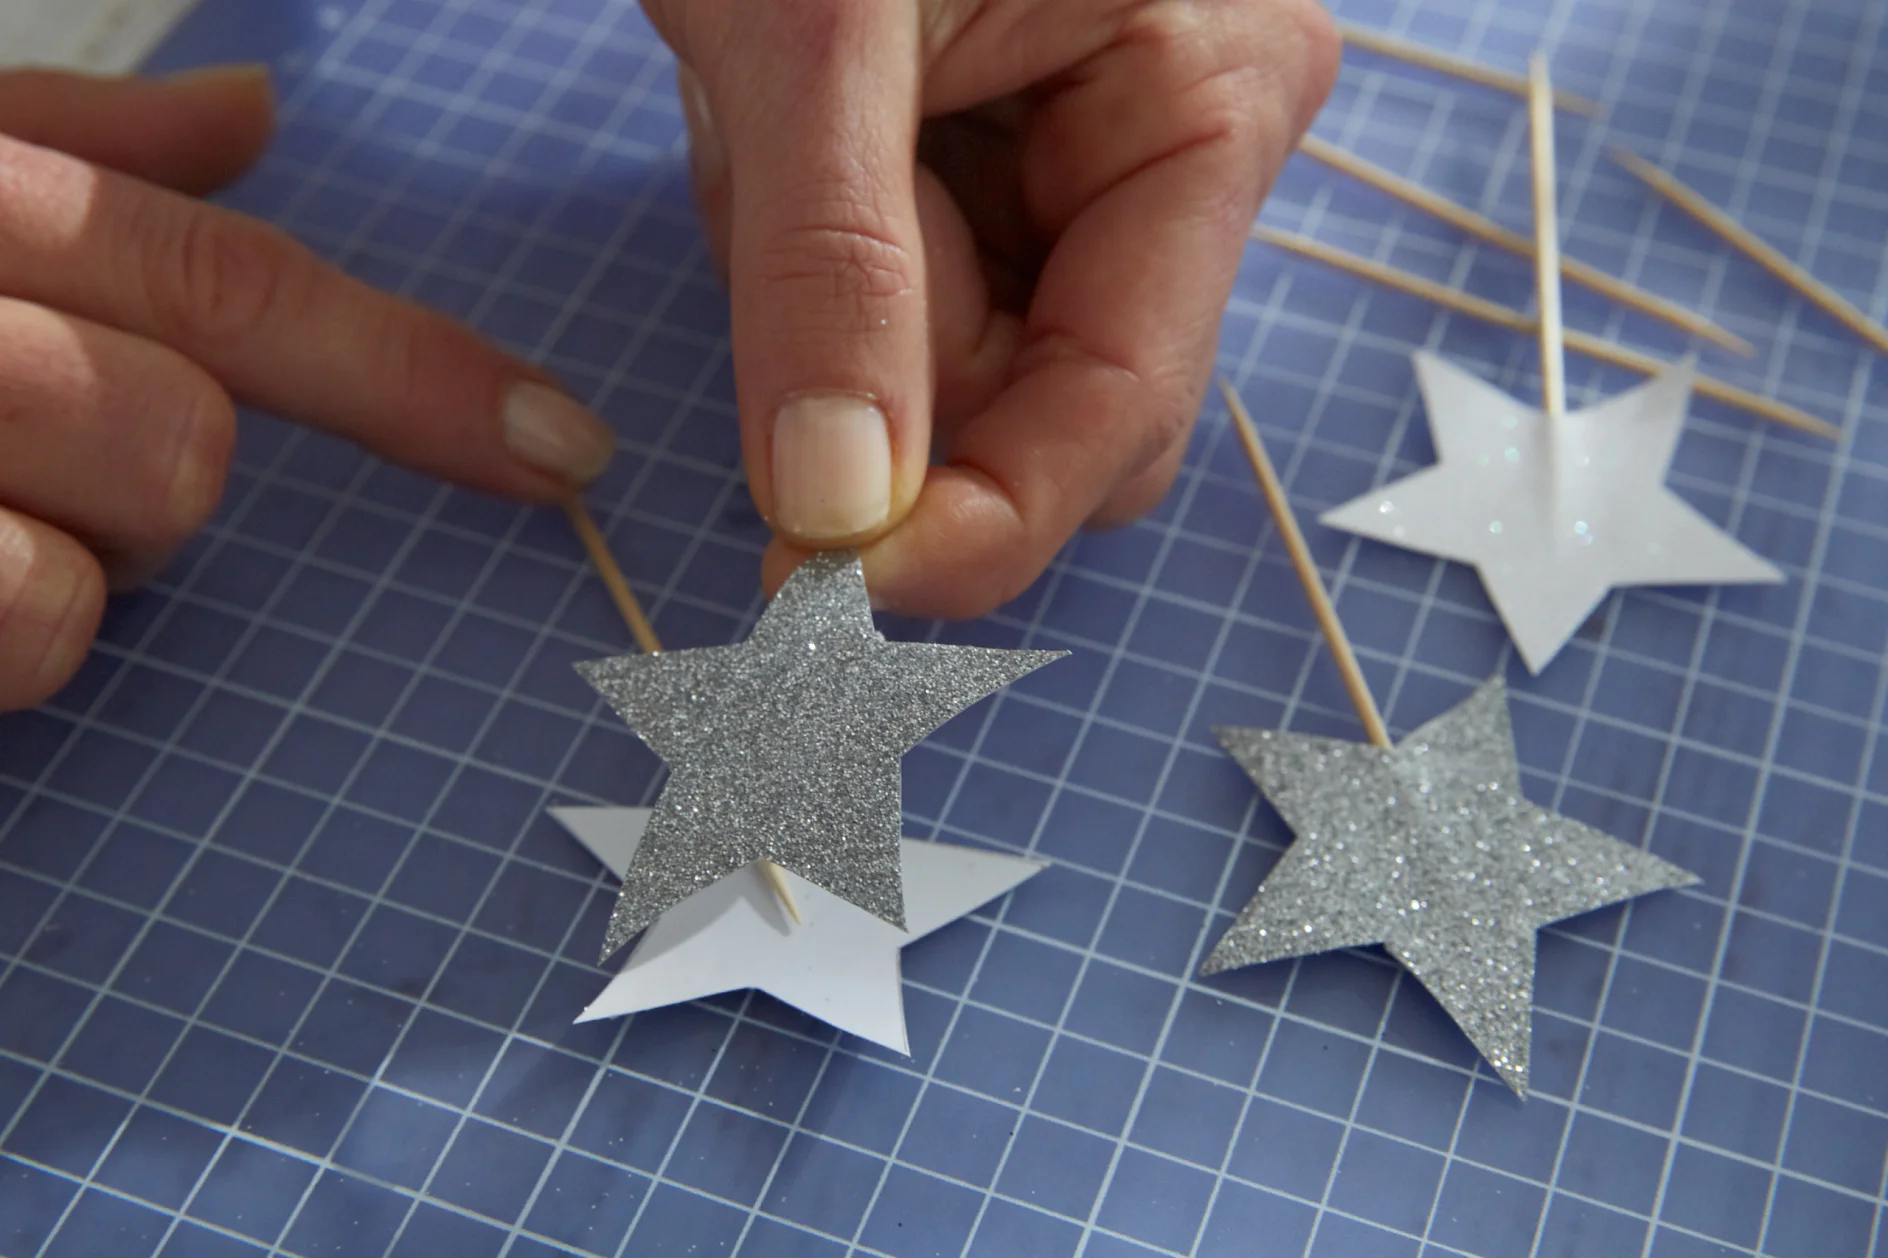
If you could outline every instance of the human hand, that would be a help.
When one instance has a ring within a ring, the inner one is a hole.
[[[477,488],[528,500],[562,498],[601,471],[613,447],[609,430],[530,367],[507,357],[450,321],[349,279],[267,225],[189,199],[241,174],[271,137],[272,99],[263,73],[239,69],[160,82],[90,79],[41,71],[0,75],[0,711],[34,705],[53,694],[79,665],[97,629],[108,584],[123,586],[150,574],[209,517],[220,495],[235,430],[233,399],[354,439],[382,455]]]
[[[699,202],[731,288],[735,368],[750,489],[777,536],[766,563],[770,591],[811,547],[862,545],[875,603],[914,615],[980,615],[1025,589],[1080,526],[1128,521],[1156,503],[1173,480],[1211,369],[1220,318],[1259,201],[1329,91],[1339,57],[1336,33],[1314,0],[644,0],[645,10],[678,55]]]

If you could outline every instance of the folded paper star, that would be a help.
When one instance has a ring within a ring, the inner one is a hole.
[[[1777,582],[1781,572],[1728,536],[1665,487],[1664,480],[1685,414],[1694,371],[1683,364],[1630,391],[1556,420],[1431,353],[1413,355],[1438,457],[1437,465],[1324,513],[1322,523],[1388,543],[1473,565],[1528,667],[1537,673],[1552,659],[1611,588],[1628,586]]]
[[[1014,888],[1043,868],[1036,862],[959,846],[903,839],[899,847],[907,888],[908,930],[901,930],[789,873],[788,878],[804,921],[791,924],[780,901],[752,865],[703,889],[661,915],[640,938],[619,973],[576,1021],[593,1021],[736,990],[759,989],[838,1028],[901,1053],[910,1052],[902,1002],[900,949]],[[645,832],[651,810],[619,808],[559,808],[551,812],[596,858],[620,878],[628,869]]]
[[[1008,650],[888,642],[873,626],[862,568],[856,552],[835,552],[811,557],[790,577],[743,645],[627,656],[578,665],[579,672],[668,764],[671,772],[624,883],[602,951],[605,960],[664,911],[746,864],[766,859],[898,927],[906,925],[900,858],[900,756],[951,716],[1065,652]]]
[[[1421,727],[1392,749],[1266,730],[1222,727],[1217,734],[1297,836],[1203,965],[1203,974],[1330,950],[1380,943],[1422,982],[1514,1091],[1526,1096],[1536,931],[1547,924],[1650,892],[1694,884],[1694,875],[1603,833],[1527,802],[1521,792],[1504,685],[1498,677],[1454,709]]]

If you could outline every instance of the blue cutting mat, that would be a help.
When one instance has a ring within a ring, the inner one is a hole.
[[[1615,595],[1542,678],[1523,675],[1470,572],[1315,529],[1312,537],[1393,727],[1406,732],[1506,668],[1530,794],[1700,872],[1703,887],[1588,916],[1541,938],[1533,1101],[1517,1104],[1422,993],[1379,954],[1339,954],[1197,982],[1186,976],[1289,838],[1208,734],[1222,721],[1359,735],[1219,409],[1209,410],[1175,493],[1147,525],[1082,541],[1020,602],[981,624],[893,632],[1077,652],[949,726],[908,759],[909,832],[1052,858],[1036,882],[906,954],[913,1060],[859,1046],[764,998],[735,997],[577,1029],[610,890],[544,813],[548,804],[651,800],[659,767],[568,667],[627,643],[561,518],[448,491],[313,435],[255,422],[218,522],[151,592],[119,603],[83,677],[46,710],[0,723],[0,1254],[30,1256],[737,1254],[747,1258],[1487,1255],[1848,1258],[1878,1242],[1888,1113],[1888,758],[1879,745],[1888,634],[1888,392],[1859,344],[1610,168],[1605,145],[1634,142],[1880,314],[1888,217],[1888,6],[1842,2],[1355,0],[1344,15],[1514,68],[1544,39],[1564,85],[1611,103],[1612,125],[1561,124],[1568,251],[1712,313],[1763,347],[1755,360],[1709,366],[1843,424],[1839,450],[1700,403],[1672,475],[1679,491],[1789,573],[1781,588]],[[593,499],[670,645],[728,643],[755,617],[761,528],[739,479],[722,303],[690,213],[670,61],[627,0],[210,1],[159,59],[271,58],[287,99],[281,143],[229,202],[278,221],[356,273],[463,316],[557,371],[618,425],[624,453]],[[1254,247],[1226,323],[1221,363],[1259,413],[1301,512],[1331,505],[1431,457],[1406,354],[1426,345],[1531,391],[1528,344]],[[1516,102],[1354,55],[1319,131],[1524,228],[1526,132]],[[1518,305],[1529,270],[1298,160],[1265,217]],[[1572,323],[1676,352],[1663,330],[1569,290]],[[1628,382],[1575,363],[1576,401]]]

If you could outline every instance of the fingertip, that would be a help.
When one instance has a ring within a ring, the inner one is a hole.
[[[966,465],[934,468],[913,511],[896,529],[862,552],[868,588],[875,609],[919,618],[970,619],[985,615],[1016,598],[1034,582],[1056,550],[1034,537],[1012,498],[994,479]]]
[[[35,707],[51,697],[73,677],[85,658],[103,617],[107,580],[97,559],[69,535],[31,518],[0,510],[0,712]]]
[[[277,102],[271,72],[267,64],[253,63],[190,70],[159,81],[165,88],[188,102],[195,143],[201,146],[202,165],[189,173],[189,182],[172,182],[179,191],[200,195],[216,190],[246,171],[261,155],[275,136]]]
[[[249,168],[274,136],[276,103],[266,66],[245,65],[202,69],[165,79],[94,76],[59,70],[33,69],[0,74],[0,133],[192,195],[204,195],[230,182]]]

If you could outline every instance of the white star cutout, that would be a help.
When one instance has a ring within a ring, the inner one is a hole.
[[[788,871],[786,876],[804,921],[792,924],[774,892],[750,863],[663,912],[641,936],[620,971],[577,1021],[593,1021],[747,988],[759,989],[837,1028],[904,1054],[910,1052],[902,1002],[901,948],[1021,884],[1044,866],[1037,862],[971,848],[902,838],[901,843],[908,932]],[[651,816],[649,808],[552,808],[552,815],[619,878],[628,867]]]
[[[1413,356],[1438,456],[1436,465],[1324,513],[1322,523],[1388,543],[1473,565],[1530,671],[1541,671],[1612,587],[1778,582],[1781,572],[1723,532],[1665,487],[1664,480],[1684,418],[1694,372],[1687,363],[1589,409],[1568,413],[1558,422],[1438,356],[1420,351]]]

